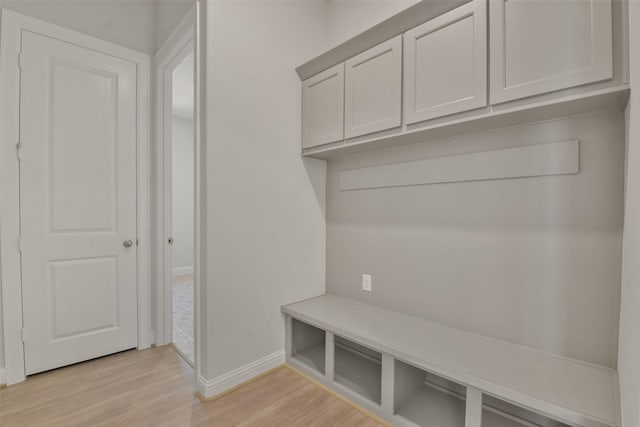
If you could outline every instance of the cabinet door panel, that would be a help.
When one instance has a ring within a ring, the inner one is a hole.
[[[349,138],[401,126],[401,96],[402,78],[401,74],[402,64],[402,37],[398,36],[346,61],[345,66],[345,137]]]
[[[610,0],[576,0],[554,1],[524,0],[491,0],[490,5],[491,23],[490,32],[491,54],[491,103],[497,103],[517,99],[612,78],[612,16]]]
[[[405,70],[405,123],[410,124],[485,106],[487,102],[486,90],[487,84],[486,4],[484,0],[475,0],[409,31],[404,34]]]
[[[344,62],[302,82],[303,114],[302,133],[303,131],[302,145],[303,149],[338,141],[344,139]]]

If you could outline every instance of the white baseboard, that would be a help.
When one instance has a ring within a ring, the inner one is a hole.
[[[173,270],[173,276],[185,275],[189,274],[193,274],[193,266],[186,266],[182,267],[174,267]]]
[[[211,398],[253,378],[267,371],[285,363],[285,355],[284,348],[274,353],[266,356],[220,376],[209,381],[200,375],[198,379],[198,391],[206,398]]]
[[[6,385],[6,375],[5,370],[4,368],[0,368],[0,385]]]

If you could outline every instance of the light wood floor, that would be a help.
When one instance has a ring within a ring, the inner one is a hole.
[[[141,351],[134,350],[30,377],[26,381],[0,390],[0,426],[103,426],[107,425],[150,426],[354,426],[362,427],[381,426],[377,422],[343,402],[287,368],[281,368],[217,400],[203,403],[193,393],[194,376],[192,370],[169,346]]]

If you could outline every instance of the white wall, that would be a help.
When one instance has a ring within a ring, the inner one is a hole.
[[[282,304],[322,294],[325,288],[325,233],[324,202],[325,162],[300,157],[300,83],[294,68],[326,48],[324,13],[325,2],[262,1],[217,1],[207,3],[206,68],[206,176],[205,283],[203,311],[208,345],[202,373],[209,380],[282,349],[284,345],[284,326],[280,310]]]
[[[174,116],[172,126],[172,194],[173,234],[174,242],[172,247],[173,265],[174,270],[182,274],[193,267],[193,218],[194,188],[193,121],[184,117]]]
[[[630,37],[630,74],[632,91],[627,110],[627,151],[625,217],[623,244],[622,289],[618,364],[623,422],[623,427],[635,427],[640,425],[640,25],[640,1],[631,1],[629,7]]]

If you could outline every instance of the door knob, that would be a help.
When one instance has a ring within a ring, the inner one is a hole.
[[[132,246],[133,245],[133,241],[129,239],[130,240],[127,240],[123,241],[123,246],[126,248],[128,248]]]

